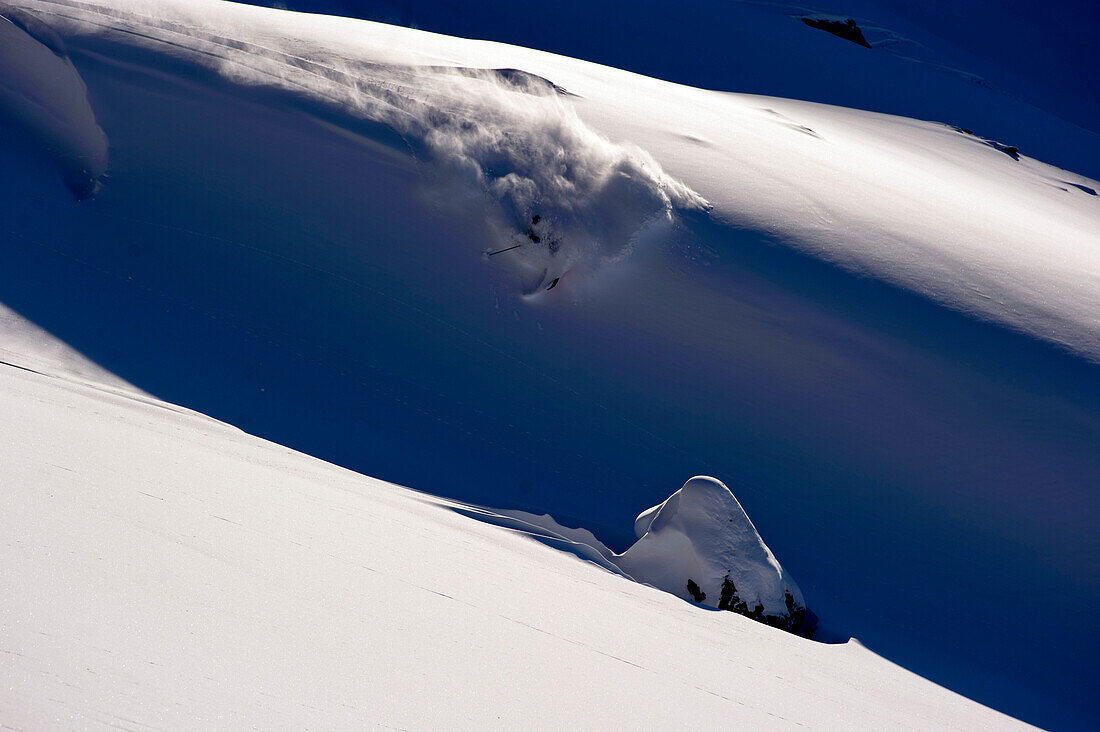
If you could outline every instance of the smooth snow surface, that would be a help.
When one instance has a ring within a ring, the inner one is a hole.
[[[127,383],[16,313],[0,303],[0,360],[3,364],[33,371],[40,371],[63,376],[71,380],[83,383],[96,384],[106,388],[126,390],[131,393],[141,393],[136,387]]]
[[[1010,729],[1024,726],[902,670],[854,642],[833,647],[790,636],[729,613],[710,613],[535,543],[520,532],[507,532],[461,517],[446,502],[345,471],[168,404],[144,401],[0,365],[0,520],[5,529],[0,551],[0,719],[10,728],[334,728],[473,729],[727,726],[905,729]]]
[[[614,571],[610,556],[630,546],[634,517],[693,474],[723,479],[800,586],[829,638],[855,637],[889,660],[991,707],[1048,727],[1090,728],[1100,716],[1093,681],[1100,646],[1090,609],[1100,603],[1100,455],[1100,182],[1031,158],[1035,146],[958,119],[948,125],[805,102],[689,88],[546,53],[374,24],[201,0],[17,0],[58,35],[87,95],[45,94],[57,100],[86,99],[110,142],[110,166],[95,197],[77,202],[42,155],[41,136],[0,134],[0,293],[3,360],[92,382],[96,373],[344,467],[447,497],[469,516],[495,505],[493,519]],[[42,43],[3,67],[6,87],[63,62]],[[874,52],[775,15],[823,49]],[[652,620],[565,594],[609,624]],[[40,465],[38,431],[4,445]],[[755,626],[778,641],[760,654],[781,661],[796,638]],[[552,590],[537,596],[541,614],[564,613]],[[449,625],[430,637],[450,650],[458,637]],[[491,584],[499,558],[490,554],[478,569]],[[112,454],[129,456],[128,435],[115,435]],[[101,545],[80,526],[65,541]],[[184,565],[180,593],[203,581]],[[419,683],[463,676],[448,665]],[[1051,136],[1053,150],[1073,152],[1070,136]],[[277,627],[299,629],[314,604]],[[370,550],[400,561],[388,538]],[[665,596],[693,618],[711,614]],[[955,88],[972,111],[987,102]],[[241,502],[262,511],[259,492]],[[427,666],[460,657],[434,653]]]

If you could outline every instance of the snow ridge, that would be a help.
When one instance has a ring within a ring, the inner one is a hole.
[[[506,263],[518,277],[523,293],[530,295],[571,269],[589,269],[620,260],[630,252],[642,232],[673,221],[675,210],[704,210],[709,203],[684,183],[666,174],[653,156],[635,144],[611,142],[584,123],[573,108],[568,91],[548,80],[525,71],[432,64],[386,63],[357,60],[311,49],[300,54],[279,49],[258,35],[227,21],[232,33],[217,35],[173,8],[146,8],[140,1],[107,8],[62,1],[77,22],[70,32],[96,33],[97,16],[109,15],[114,26],[133,29],[126,42],[160,52],[167,52],[236,85],[286,95],[307,111],[349,127],[369,126],[370,136],[427,165],[425,181],[446,191],[439,199],[484,206],[497,240],[486,248],[486,256],[508,248],[509,254],[493,261]]]
[[[62,40],[48,27],[32,16],[0,4],[0,78],[0,121],[5,121],[5,129],[15,129],[30,136],[54,161],[70,191],[79,199],[91,197],[98,190],[100,178],[107,169],[108,143],[106,135],[98,125],[87,97],[87,88],[65,52]]]

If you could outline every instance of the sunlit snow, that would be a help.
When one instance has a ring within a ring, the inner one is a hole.
[[[1046,726],[1087,727],[1097,711],[1091,680],[1098,642],[1088,610],[1100,599],[1100,495],[1100,182],[1039,160],[1034,147],[1066,156],[1066,145],[1026,145],[1062,128],[1037,113],[1001,126],[984,90],[959,107],[996,131],[960,119],[919,120],[806,101],[697,89],[544,52],[372,23],[201,0],[7,0],[0,21],[0,299],[2,547],[2,723],[28,727],[131,723],[184,727],[383,725],[414,727],[695,725],[1002,728],[1014,717]],[[760,22],[761,44],[805,37],[812,52],[876,53],[884,28],[864,48],[771,12]],[[817,643],[712,607],[740,603],[759,619],[809,607],[820,621]],[[923,88],[938,113],[966,84]],[[916,61],[883,60],[883,74],[932,62],[933,48]],[[778,65],[752,78],[781,79]],[[1029,136],[998,136],[1030,123]]]

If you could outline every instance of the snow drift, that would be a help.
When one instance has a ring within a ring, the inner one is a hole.
[[[64,43],[58,35],[32,15],[0,4],[0,121],[6,134],[16,133],[29,136],[54,160],[67,186],[77,198],[87,198],[94,194],[107,167],[108,148],[106,135],[98,125],[87,97],[87,88],[65,52]]]
[[[231,36],[188,20],[189,13],[164,13],[162,18],[144,14],[156,6],[135,2],[93,11],[113,18],[122,27],[138,27],[144,44],[164,45],[180,60],[253,92],[279,94],[315,115],[366,135],[426,164],[425,183],[435,188],[435,198],[456,209],[476,207],[483,212],[495,238],[483,249],[486,255],[511,247],[507,256],[493,260],[513,273],[523,294],[531,294],[571,269],[588,270],[623,259],[645,229],[673,222],[675,210],[702,210],[707,202],[683,183],[667,175],[649,153],[629,142],[612,143],[580,119],[569,99],[569,91],[540,76],[512,68],[484,68],[437,64],[382,63],[329,52],[285,50],[252,30],[228,22]],[[13,78],[42,66],[34,56],[13,56],[9,61]],[[102,173],[105,162],[105,154],[87,165],[95,175]],[[88,12],[89,6],[71,5],[76,12]]]
[[[506,509],[487,509],[469,505],[458,507],[459,512],[485,522],[526,533],[555,548],[594,563],[611,572],[705,606],[734,612],[765,624],[811,638],[816,630],[816,615],[807,610],[800,588],[776,559],[731,491],[719,480],[705,476],[695,476],[663,502],[643,512],[635,519],[634,530],[638,540],[622,554],[616,554],[587,529],[566,527],[551,516]]]

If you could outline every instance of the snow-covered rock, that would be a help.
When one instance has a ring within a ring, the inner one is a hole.
[[[696,476],[661,504],[642,513],[634,524],[639,540],[617,559],[618,566],[635,579],[704,605],[737,612],[773,626],[811,635],[813,622],[806,623],[807,613],[801,591],[765,543],[733,493],[721,482],[711,477]]]

